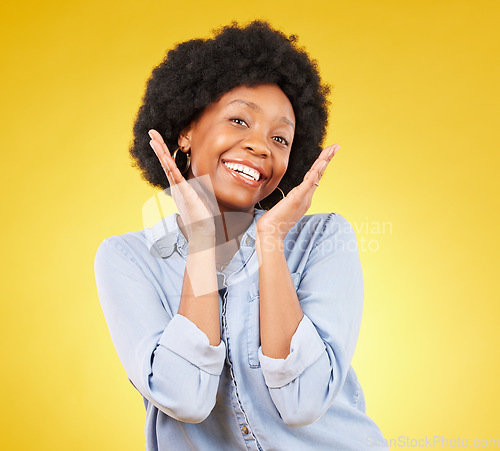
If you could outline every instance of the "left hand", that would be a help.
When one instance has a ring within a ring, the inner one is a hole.
[[[337,143],[324,149],[306,174],[301,184],[292,189],[286,196],[260,218],[257,223],[257,231],[259,235],[271,236],[280,240],[284,240],[288,232],[307,211],[311,204],[313,195],[317,187],[316,182],[320,180],[329,163],[340,147]]]

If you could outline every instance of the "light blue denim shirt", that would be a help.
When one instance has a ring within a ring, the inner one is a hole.
[[[150,228],[105,239],[99,246],[95,259],[95,273],[99,298],[117,352],[130,381],[143,397],[146,409],[145,444],[147,450],[341,450],[384,449],[384,438],[378,427],[366,414],[364,395],[351,364],[361,323],[364,288],[362,272],[355,234],[347,220],[337,213],[306,215],[288,233],[284,243],[286,259],[304,315],[291,341],[290,353],[286,359],[274,359],[263,355],[260,345],[258,260],[255,248],[256,222],[265,211],[255,209],[254,220],[242,237],[239,250],[222,273],[218,272],[221,327],[221,343],[212,347],[206,335],[184,316],[177,314],[187,256],[187,242],[177,224],[177,214],[172,214]]]

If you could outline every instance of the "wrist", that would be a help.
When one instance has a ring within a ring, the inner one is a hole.
[[[284,248],[284,244],[283,243],[284,239],[279,235],[275,233],[262,233],[257,232],[257,238],[256,247],[258,252],[262,253],[266,253],[283,252]]]
[[[290,229],[290,224],[287,222],[269,223],[261,222],[260,219],[257,223],[256,232],[262,239],[280,241],[278,240],[284,241],[284,240]]]
[[[215,236],[197,236],[189,240],[188,245],[188,252],[189,254],[211,250],[215,253],[215,247],[216,243]]]

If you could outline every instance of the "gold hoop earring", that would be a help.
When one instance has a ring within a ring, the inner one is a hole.
[[[186,173],[188,170],[190,166],[190,162],[191,158],[188,152],[186,155],[187,162],[185,167],[184,170],[180,170],[180,167],[179,169],[182,174]],[[176,157],[177,153],[180,148],[179,146],[174,152],[172,157],[177,166],[178,167],[179,167],[176,161]],[[185,152],[180,151],[183,153]]]
[[[281,193],[282,194],[282,198],[281,200],[285,198],[285,194],[284,193],[278,185],[277,188]],[[265,210],[260,204],[260,200],[257,204],[261,210]]]

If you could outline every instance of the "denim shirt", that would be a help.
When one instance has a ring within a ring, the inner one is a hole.
[[[95,274],[99,298],[114,345],[130,381],[143,397],[146,410],[145,445],[147,450],[338,450],[387,449],[385,439],[377,426],[366,414],[364,395],[351,364],[360,328],[364,292],[362,270],[354,231],[346,219],[337,213],[304,215],[283,240],[285,256],[304,315],[292,338],[289,355],[284,359],[275,359],[264,355],[260,346],[258,261],[255,246],[257,221],[264,211],[255,209],[253,221],[242,237],[238,251],[223,272],[218,272],[221,334],[219,346],[210,345],[207,335],[184,316],[177,314],[187,256],[187,242],[177,224],[177,214],[172,214],[150,228],[107,238],[99,246],[95,259]]]

